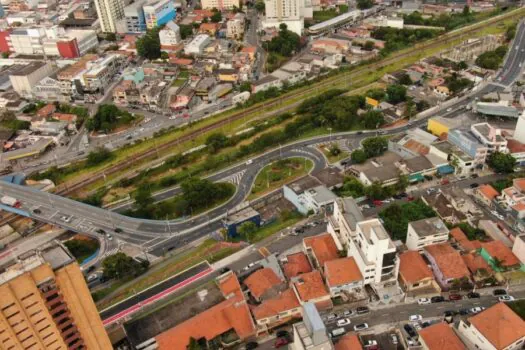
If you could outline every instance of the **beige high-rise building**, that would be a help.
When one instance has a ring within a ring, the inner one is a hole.
[[[124,18],[124,9],[125,5],[123,0],[95,0],[95,4],[98,17],[100,22],[101,28],[103,32],[108,32],[117,33],[117,25],[120,20]]]
[[[102,350],[113,349],[86,284],[82,273],[74,258],[65,247],[57,243],[52,243],[36,252],[32,251],[21,256],[9,266],[3,266],[0,275],[0,349],[11,350],[33,349],[38,350],[72,350],[77,349]]]
[[[294,32],[299,35],[301,35],[304,28],[304,21],[303,10],[305,2],[304,0],[265,0],[265,6],[266,18],[262,23],[264,28],[273,27],[279,28],[280,24],[286,24],[288,28],[287,29]]]
[[[231,9],[234,7],[240,8],[240,1],[238,0],[201,0],[201,4],[203,9],[211,9],[216,8],[221,11]]]

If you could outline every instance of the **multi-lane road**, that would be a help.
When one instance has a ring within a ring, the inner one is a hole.
[[[23,214],[44,222],[52,223],[75,231],[92,233],[102,230],[115,236],[124,241],[143,246],[145,250],[155,253],[168,249],[182,246],[187,242],[206,235],[220,227],[220,220],[226,216],[228,212],[243,204],[259,171],[268,164],[278,159],[298,156],[310,159],[314,164],[314,173],[326,167],[325,157],[312,146],[317,144],[340,140],[357,144],[364,138],[378,133],[374,130],[369,131],[337,133],[332,135],[316,137],[280,146],[261,155],[253,158],[251,162],[244,162],[221,171],[208,178],[214,181],[224,181],[233,176],[237,176],[240,180],[235,194],[227,203],[199,216],[185,221],[175,220],[166,220],[162,221],[131,218],[117,213],[84,204],[73,200],[30,188],[9,183],[0,183],[0,194],[15,197],[21,201]],[[383,134],[393,134],[424,125],[430,116],[442,115],[446,117],[455,117],[463,112],[468,103],[490,92],[501,91],[515,81],[522,72],[521,66],[525,56],[525,26],[522,20],[518,26],[515,39],[506,58],[504,65],[492,83],[486,84],[465,98],[460,99],[455,103],[445,105],[446,111],[427,115],[413,121],[408,125],[382,131]],[[156,200],[162,200],[181,193],[179,188],[173,188],[157,194]],[[3,209],[14,211],[4,205]]]

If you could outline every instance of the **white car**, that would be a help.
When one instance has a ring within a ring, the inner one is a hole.
[[[473,307],[475,308],[471,308],[470,311],[469,309],[470,313],[475,314],[479,313],[485,309],[484,307]]]
[[[171,116],[167,119],[172,120],[173,120],[177,118],[177,117],[178,116],[175,115]]]
[[[431,304],[431,300],[427,298],[422,298],[418,299],[418,304],[420,305],[424,305]]]
[[[351,323],[350,319],[346,318],[341,319],[337,320],[337,326],[340,327],[348,325]]]
[[[424,318],[420,315],[412,315],[409,317],[409,321],[412,322],[418,322],[422,320]]]
[[[512,296],[508,295],[504,295],[499,297],[498,296],[498,300],[501,302],[506,302],[513,301],[516,299]]]
[[[247,163],[244,164],[249,165],[253,163],[253,160],[251,159],[245,162]]]
[[[353,327],[354,331],[359,331],[368,329],[369,327],[367,323],[361,323],[363,324],[358,324]]]
[[[376,340],[368,340],[365,344],[366,348],[367,347],[377,346],[378,344]]]
[[[449,108],[445,111],[450,112],[452,111],[452,107]]]
[[[98,277],[98,275],[96,274],[92,274],[87,277],[87,282],[91,282],[96,280]]]

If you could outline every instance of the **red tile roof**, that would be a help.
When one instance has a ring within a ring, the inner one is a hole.
[[[470,323],[497,349],[503,349],[507,347],[525,336],[525,322],[513,311],[504,303],[499,303],[476,315],[469,318]]]
[[[441,244],[437,244],[424,247],[425,250],[434,258],[435,262],[445,279],[452,279],[466,277],[470,277],[470,272],[460,255],[449,243],[443,243]]]
[[[462,256],[462,257],[467,267],[470,271],[470,272],[474,274],[475,273],[479,270],[481,269],[485,269],[488,273],[492,273],[493,271],[491,267],[489,265],[483,258],[483,257],[476,253],[470,253],[468,254]]]
[[[293,254],[287,256],[287,262],[283,266],[284,273],[287,278],[290,279],[299,275],[303,273],[307,273],[312,271],[312,268],[305,254],[301,252]]]
[[[307,248],[311,248],[314,255],[318,262],[319,266],[324,266],[325,262],[339,258],[338,251],[334,240],[329,233],[319,235],[315,236],[306,238],[303,240],[304,244]]]
[[[348,333],[339,339],[339,340],[335,345],[335,350],[362,350],[363,348],[360,341],[358,336],[354,333]]]
[[[320,272],[316,270],[312,272],[303,274],[298,277],[298,281],[294,283],[294,285],[301,300],[305,302],[310,300],[324,297],[329,295],[328,291],[324,283]]]
[[[488,184],[484,184],[479,186],[478,191],[481,194],[486,198],[491,201],[498,196],[499,196],[499,192],[490,185]]]
[[[218,285],[224,297],[228,299],[232,296],[242,297],[243,295],[240,284],[235,274],[231,271],[226,274],[222,276],[218,279]]]
[[[262,319],[277,315],[282,312],[288,311],[300,307],[300,304],[295,293],[292,289],[287,289],[281,293],[277,296],[273,298],[266,300],[258,306],[253,309],[252,312],[256,320]]]
[[[477,240],[470,241],[462,230],[458,227],[457,227],[450,230],[450,234],[454,239],[454,240],[460,244],[462,248],[468,252],[471,251],[481,248],[481,243]]]
[[[53,104],[48,104],[46,105],[37,111],[37,115],[41,117],[47,117],[51,115],[56,110],[56,106]]]
[[[431,271],[418,251],[408,251],[403,253],[399,256],[400,262],[399,273],[404,281],[408,283],[417,283],[417,282],[427,278],[432,278],[434,277]]]
[[[460,339],[447,323],[442,322],[430,326],[419,331],[420,336],[423,340],[426,345],[428,350],[462,350],[467,349]]]
[[[77,115],[73,114],[59,113],[53,113],[52,117],[55,119],[60,120],[58,121],[74,122],[77,120]]]
[[[358,281],[362,281],[363,277],[353,257],[348,257],[329,261],[325,263],[324,268],[324,272],[326,280],[328,286],[332,287],[347,284]]]
[[[492,258],[497,258],[502,261],[502,265],[506,267],[513,266],[520,264],[520,260],[513,254],[511,249],[506,246],[500,241],[492,241],[490,242],[485,242],[481,243],[482,248],[488,252]]]
[[[271,268],[263,268],[252,273],[249,277],[245,279],[244,283],[248,288],[253,296],[258,299],[268,290],[276,286],[281,284],[282,282],[276,274]]]
[[[517,188],[516,189],[520,190],[521,192],[525,192],[525,178],[518,178],[513,180],[513,186]]]
[[[523,144],[513,139],[508,138],[507,141],[507,148],[509,149],[510,153],[520,153],[525,152],[525,144]]]

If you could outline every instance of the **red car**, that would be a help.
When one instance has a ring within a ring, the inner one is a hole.
[[[380,200],[373,200],[373,204],[378,207],[382,206],[383,202]]]
[[[441,182],[441,185],[448,185],[449,184],[449,180],[445,178],[445,180],[444,178]]]
[[[454,301],[460,300],[462,299],[461,295],[457,294],[450,294],[449,296],[449,300]]]
[[[407,199],[407,201],[413,201],[415,198],[412,196],[408,196]]]
[[[289,340],[283,337],[281,337],[276,340],[274,344],[274,348],[278,348],[283,346],[289,344]]]

